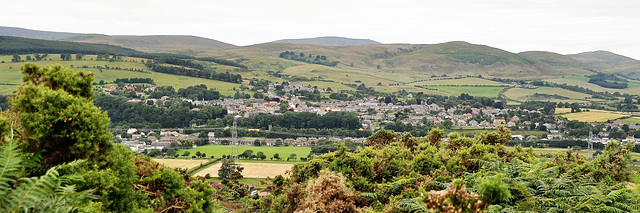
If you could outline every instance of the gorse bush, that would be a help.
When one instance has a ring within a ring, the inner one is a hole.
[[[504,146],[511,138],[510,131],[500,126],[497,131],[484,133],[473,139],[451,134],[446,139],[442,130],[433,129],[427,137],[416,138],[407,133],[399,134],[384,130],[378,131],[367,140],[366,147],[349,153],[343,145],[338,151],[314,157],[308,163],[295,165],[290,178],[274,180],[272,187],[267,187],[271,194],[260,198],[249,207],[250,211],[264,212],[277,211],[286,212],[303,211],[309,202],[292,196],[300,196],[300,188],[306,188],[305,195],[312,193],[322,194],[327,192],[309,192],[310,186],[328,174],[339,174],[343,178],[344,186],[358,194],[356,198],[345,196],[341,201],[316,199],[314,206],[330,205],[337,202],[346,202],[349,207],[352,199],[358,211],[405,212],[505,212],[516,211],[557,212],[638,211],[640,197],[625,185],[634,174],[626,168],[630,145],[609,143],[603,154],[588,162],[573,151],[557,154],[551,161],[541,162],[531,149],[523,149],[519,147],[512,151],[506,150]],[[315,206],[313,212],[338,212],[330,210],[318,210]]]

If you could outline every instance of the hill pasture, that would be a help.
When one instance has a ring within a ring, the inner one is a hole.
[[[599,92],[606,92],[615,93],[613,92],[625,93],[633,95],[640,95],[640,83],[632,81],[628,82],[628,87],[624,89],[614,89],[602,87],[596,84],[588,83],[589,78],[581,76],[568,76],[568,77],[556,79],[549,79],[548,81],[555,83],[562,84],[566,83],[568,85],[576,85],[581,87],[588,88],[594,91]]]
[[[118,78],[152,78],[157,86],[172,86],[177,89],[195,85],[205,84],[209,88],[215,88],[220,91],[223,95],[229,96],[234,94],[233,88],[239,88],[242,84],[178,75],[174,75],[150,71],[142,62],[148,60],[143,58],[129,57],[123,57],[123,61],[113,61],[115,62],[91,60],[96,58],[96,55],[85,55],[83,60],[71,60],[65,61],[61,60],[59,54],[50,54],[47,58],[52,60],[33,61],[40,66],[50,66],[58,64],[63,66],[72,67],[76,70],[81,70],[94,73],[95,78],[94,82],[98,82],[102,80],[106,82],[112,82]],[[8,94],[17,89],[17,85],[21,84],[22,74],[19,68],[26,62],[10,62],[12,56],[2,55],[0,59],[6,63],[0,63],[0,75],[4,76],[0,80],[0,90],[0,94]],[[215,65],[211,63],[208,66],[227,67],[229,66]],[[143,70],[141,71],[130,71],[125,69]],[[27,55],[21,55],[22,59],[25,59]],[[93,68],[99,66],[103,68]],[[106,69],[107,65],[111,69]],[[117,67],[121,69],[114,69]]]
[[[561,114],[561,116],[565,117],[570,120],[576,120],[586,122],[604,122],[609,120],[613,120],[630,116],[629,114],[624,114],[619,112],[615,112],[602,110],[597,110],[591,109],[588,111],[583,111],[574,113],[570,113],[569,109],[569,113]],[[558,113],[557,110],[556,113]]]
[[[296,154],[298,158],[305,157],[309,155],[311,151],[311,147],[305,147],[283,146],[278,147],[272,146],[257,146],[240,145],[238,148],[238,154],[242,154],[246,150],[252,150],[254,154],[261,151],[267,156],[267,159],[270,159],[274,154],[278,153],[281,159],[285,159],[292,154]],[[207,157],[213,157],[218,158],[223,156],[221,155],[230,155],[232,146],[228,145],[206,145],[195,148],[189,149],[179,151],[178,154],[182,155],[185,151],[189,151],[192,156],[198,151],[205,153]]]
[[[483,97],[497,98],[499,94],[505,87],[501,87],[495,86],[496,87],[478,86],[428,86],[427,89],[441,91],[457,96],[458,96],[462,93],[466,93],[472,96]]]
[[[539,87],[534,89],[524,88],[511,88],[507,90],[503,93],[508,99],[520,102],[536,100],[546,101],[563,102],[576,102],[599,101],[604,101],[599,99],[592,99],[590,95],[582,93],[572,91],[560,88],[544,87]]]

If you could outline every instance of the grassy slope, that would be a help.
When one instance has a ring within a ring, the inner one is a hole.
[[[509,86],[509,84],[478,78],[474,78],[473,77],[469,78],[449,79],[435,79],[427,81],[422,81],[409,84],[409,85],[430,86],[451,86],[455,85],[460,86],[469,86],[467,85],[482,86],[486,85],[489,86]]]
[[[611,73],[617,73],[626,75],[633,78],[640,79],[640,61],[624,56],[609,52],[605,51],[595,51],[593,52],[588,52],[571,55],[568,55],[576,60],[588,65],[591,68],[597,71]]]
[[[535,89],[515,88],[510,88],[503,94],[508,98],[519,102],[523,102],[529,100],[537,100],[533,96],[535,93],[553,95],[558,95],[570,98],[571,99],[544,99],[551,101],[571,102],[575,102],[596,101],[603,101],[598,99],[590,99],[591,96],[587,94],[575,92],[559,88],[544,87],[540,87]]]
[[[585,70],[586,65],[581,62],[574,59],[568,56],[562,55],[557,53],[541,51],[529,51],[523,52],[517,54],[523,57],[536,62],[535,65],[538,69],[553,70],[559,70],[568,75],[589,75],[594,73],[586,69]]]
[[[629,124],[640,124],[640,117],[632,117],[624,120],[623,119],[624,123]]]
[[[497,98],[500,91],[506,87],[487,87],[475,86],[477,87],[469,86],[429,86],[426,88],[445,92],[453,95],[458,96],[462,93],[466,93],[472,96]]]
[[[561,84],[576,85],[587,88],[599,92],[603,92],[607,91],[611,93],[618,92],[623,93],[627,93],[633,95],[640,95],[640,83],[634,82],[633,81],[628,83],[628,88],[622,89],[615,89],[605,88],[594,84],[588,83],[589,78],[580,76],[573,76],[569,77],[548,80],[548,81]]]
[[[123,59],[129,61],[134,60],[138,62],[115,62],[88,60],[76,61],[78,60],[64,61],[59,60],[59,55],[51,54],[47,57],[52,59],[52,61],[37,61],[38,66],[46,66],[58,64],[65,66],[74,65],[75,69],[94,73],[96,82],[103,80],[107,82],[113,81],[117,78],[153,78],[157,86],[172,86],[177,89],[195,85],[204,84],[209,88],[215,88],[225,95],[234,95],[233,88],[239,88],[240,84],[192,77],[152,72],[146,69],[144,64],[140,63],[141,58],[133,58],[127,57]],[[0,75],[4,77],[0,79],[0,83],[11,84],[20,84],[22,76],[19,68],[25,63],[0,63]],[[76,68],[84,65],[91,67],[98,65],[103,66],[128,68],[143,69],[147,72],[139,72],[120,70],[105,69],[101,72],[99,69],[91,68]],[[8,86],[0,85],[0,94],[7,94],[17,89],[17,86]],[[9,56],[0,56],[0,61],[8,57],[10,62]],[[96,57],[89,55],[84,57],[88,59]],[[227,66],[218,66],[222,69]],[[26,57],[23,55],[23,59]]]

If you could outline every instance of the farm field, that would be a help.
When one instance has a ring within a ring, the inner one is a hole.
[[[546,101],[567,102],[572,102],[579,101],[583,102],[587,100],[594,101],[603,101],[598,99],[591,99],[591,95],[576,92],[560,88],[544,87],[539,87],[535,89],[515,88],[511,88],[507,90],[503,93],[508,99],[514,100],[520,102],[531,100],[537,100],[533,95],[537,93],[539,94],[556,95],[565,97],[570,99],[562,99],[554,100],[556,99],[549,100],[549,98],[545,98]]]
[[[571,108],[556,108],[555,110],[555,114],[564,114],[569,113],[571,112]]]
[[[565,117],[570,120],[576,120],[586,122],[604,122],[608,120],[611,120],[629,116],[628,114],[623,114],[623,113],[601,110],[597,110],[591,109],[589,112],[585,111],[574,113],[570,113],[562,114],[561,116]],[[556,113],[558,113],[557,110]]]
[[[379,92],[388,93],[404,90],[408,92],[422,92],[425,94],[443,95],[447,96],[452,94],[443,91],[431,90],[419,87],[404,85],[399,85],[397,86],[373,86],[374,89]]]
[[[476,86],[427,86],[426,88],[439,91],[445,92],[453,95],[458,96],[462,93],[466,93],[472,96],[487,97],[498,97],[500,91],[507,87],[494,86],[490,87]]]
[[[376,83],[382,83],[383,85],[387,85],[391,83],[399,83],[413,81],[413,75],[391,73],[389,72],[381,72],[372,74],[370,70],[348,69],[344,69],[337,67],[329,67],[321,65],[311,64],[302,64],[304,65],[290,66],[283,70],[282,74],[310,78],[317,78],[330,79],[334,81],[352,84],[359,84],[363,83],[367,86],[373,86],[378,84]]]
[[[633,82],[628,82],[628,87],[624,89],[613,89],[602,87],[596,84],[588,83],[589,78],[582,76],[568,76],[568,77],[556,79],[551,79],[547,81],[560,84],[566,83],[568,85],[576,85],[590,89],[597,92],[603,92],[607,91],[611,93],[618,92],[623,93],[627,93],[633,95],[640,95],[640,84]]]
[[[242,145],[238,147],[238,154],[242,154],[246,150],[252,150],[254,155],[255,153],[262,151],[267,157],[268,160],[277,152],[281,158],[285,159],[292,154],[296,154],[298,158],[308,156],[311,150],[311,147],[304,147],[282,146],[278,147],[272,146],[254,146]],[[227,155],[231,154],[231,145],[206,145],[195,148],[185,150],[181,150],[177,153],[181,155],[186,151],[189,151],[193,156],[198,151],[205,153],[207,157],[213,157],[218,158],[223,155]]]
[[[640,117],[633,117],[625,119],[622,121],[627,124],[640,124]]]
[[[74,66],[73,70],[81,70],[94,73],[95,78],[95,82],[102,80],[106,82],[111,82],[118,78],[152,78],[157,86],[172,86],[177,89],[195,85],[205,84],[209,88],[214,88],[221,92],[224,96],[233,96],[235,93],[232,88],[239,88],[241,84],[178,75],[173,75],[149,71],[140,61],[145,59],[137,58],[133,58],[125,57],[124,60],[130,60],[113,62],[106,61],[84,60],[79,61],[75,60],[65,61],[59,60],[59,55],[52,54],[48,56],[53,61],[35,61],[40,66],[49,66],[57,64],[64,66]],[[22,76],[20,68],[25,62],[17,63],[0,63],[0,76],[4,76],[0,80],[1,84],[20,84]],[[123,70],[88,68],[80,68],[83,66],[93,67],[94,66],[105,66],[113,67],[141,69],[146,72],[129,71]],[[17,89],[16,86],[6,85],[0,85],[0,94],[8,94]],[[95,57],[88,54],[85,58]]]
[[[172,168],[179,168],[188,169],[196,167],[201,165],[201,163],[204,163],[208,160],[194,159],[195,160],[187,159],[166,159],[152,158],[153,161],[160,163]]]
[[[285,173],[293,168],[293,164],[283,164],[261,163],[247,163],[241,162],[240,165],[245,168],[242,173],[243,177],[252,178],[261,178],[274,177],[278,175],[289,176]],[[212,177],[218,177],[218,171],[223,163],[218,163],[214,165],[200,171],[193,176],[206,176],[207,173]]]
[[[461,78],[459,79],[438,79],[411,83],[408,85],[431,86],[438,86],[436,85],[443,86],[509,86],[509,84],[478,78]]]

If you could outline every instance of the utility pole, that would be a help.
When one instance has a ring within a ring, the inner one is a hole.
[[[593,138],[592,133],[593,135],[593,129],[590,129],[589,135],[589,139],[587,140],[588,144],[588,157],[591,161],[593,158],[593,151],[592,153],[593,147]]]
[[[232,157],[234,154],[234,144],[235,146],[235,150],[236,164],[240,163],[239,162],[238,149],[239,141],[237,137],[237,118],[241,117],[239,115],[235,115],[237,116],[234,116],[233,126],[232,139],[232,143],[231,141],[232,147],[231,145]]]

